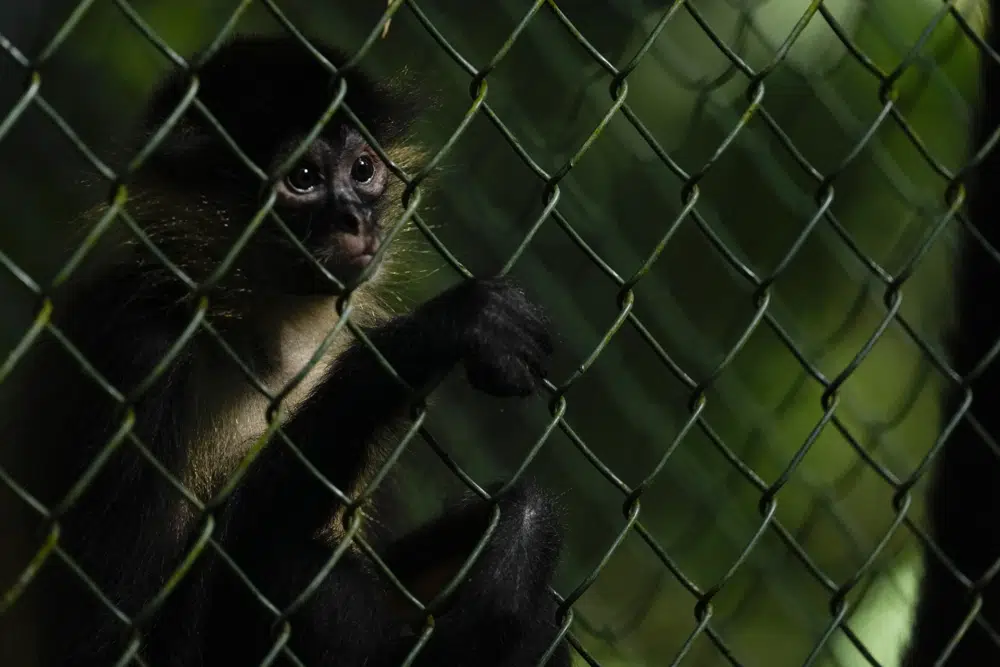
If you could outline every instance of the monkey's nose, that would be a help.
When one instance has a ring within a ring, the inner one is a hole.
[[[365,217],[358,212],[352,211],[339,211],[335,216],[335,226],[341,231],[352,234],[359,234],[365,227]]]

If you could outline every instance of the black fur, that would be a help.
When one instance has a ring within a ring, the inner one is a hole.
[[[1000,413],[995,406],[1000,399],[1000,364],[994,359],[969,384],[973,398],[969,413],[959,422],[938,457],[929,499],[931,538],[948,561],[925,549],[925,574],[921,584],[918,611],[904,665],[916,667],[944,664],[960,667],[1000,664],[1000,645],[994,637],[1000,635],[1000,579],[981,580],[1000,557],[1000,454],[996,440],[1000,433]],[[1000,338],[1000,308],[991,297],[1000,281],[1000,264],[979,240],[968,234],[958,264],[958,325],[949,347],[955,369],[966,377]],[[1000,185],[1000,153],[994,148],[977,167],[969,204],[970,219],[987,243],[995,249],[1000,248],[996,187]],[[982,53],[980,108],[972,151],[978,151],[1000,125],[1000,66],[987,52]],[[967,391],[958,387],[949,394],[943,414],[945,422],[960,410]],[[990,44],[994,50],[1000,49],[997,27],[1000,16],[996,1],[990,1]],[[960,635],[960,627],[973,610],[980,593],[983,603],[977,619]],[[952,641],[958,639],[946,662],[940,662]]]
[[[163,667],[259,664],[278,637],[274,617],[209,546],[161,606],[134,628],[124,625],[54,556],[26,593],[24,608],[38,609],[45,628],[38,665],[112,665],[136,636],[147,664]],[[552,498],[529,483],[519,483],[499,500],[500,522],[480,558],[435,619],[435,631],[414,664],[430,667],[525,667],[535,664],[557,635],[556,608],[547,590],[560,550],[561,530]],[[418,389],[461,364],[472,386],[496,396],[524,396],[536,390],[552,349],[543,312],[505,278],[465,281],[413,311],[372,326],[367,335],[403,378]],[[122,613],[133,618],[158,594],[206,525],[174,487],[126,439],[60,521],[62,546]],[[277,438],[260,455],[230,499],[214,512],[214,537],[265,596],[281,610],[295,600],[333,554],[334,543],[320,537],[339,507],[335,498]],[[138,197],[134,215],[176,262],[202,278],[255,209],[259,186],[193,111],[136,178]],[[137,246],[77,286],[56,309],[57,324],[106,379],[129,398],[184,331],[193,310],[185,288]],[[0,462],[18,474],[42,501],[55,505],[105,445],[127,414],[49,337],[33,349],[34,372],[21,390],[3,441],[14,445]],[[327,73],[292,39],[252,38],[230,43],[200,71],[200,97],[253,160],[265,169],[283,143],[306,132],[332,98]],[[411,412],[413,399],[360,342],[350,345],[282,428],[328,480],[345,490],[368,473],[380,457],[373,443]],[[350,550],[290,618],[289,648],[307,665],[386,667],[401,663],[416,642],[421,622],[392,594],[392,585],[357,550]],[[286,287],[316,287],[298,278],[306,265],[282,264],[288,251],[261,229],[234,270],[210,295],[209,317],[253,372],[265,377],[278,364],[283,351],[271,308]],[[191,420],[213,405],[201,382],[230,372],[229,363],[209,335],[199,331],[146,391],[134,397],[134,432],[167,470],[180,477],[191,463]],[[466,500],[426,527],[394,541],[373,541],[405,584],[419,591],[439,567],[453,574],[489,526],[494,505]],[[382,144],[393,144],[409,122],[391,96],[352,72],[347,102]],[[342,223],[344,200],[339,194],[323,207],[289,211],[308,222],[310,244]],[[147,137],[186,86],[186,75],[167,81],[152,102]],[[377,234],[383,202],[352,198],[364,234]],[[343,119],[336,118],[323,133],[332,147],[342,140]],[[563,643],[547,665],[569,667],[569,653]],[[344,57],[327,48],[324,54],[337,65]],[[152,205],[141,203],[144,191],[155,195]],[[185,229],[195,219],[206,228]],[[232,463],[218,462],[228,475]]]

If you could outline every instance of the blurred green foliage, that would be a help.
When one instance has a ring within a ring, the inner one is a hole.
[[[817,656],[819,664],[858,665],[871,663],[835,624],[834,590],[842,587],[846,625],[879,665],[896,665],[913,595],[915,537],[898,519],[890,482],[912,474],[937,434],[941,375],[902,323],[935,351],[949,316],[955,223],[947,223],[946,178],[964,164],[978,53],[956,17],[960,9],[979,30],[974,2],[943,4],[937,0],[827,0],[822,11],[837,21],[839,36],[807,0],[568,1],[557,9],[615,67],[625,67],[665,18],[663,28],[627,80],[626,111],[643,123],[647,138],[618,109],[559,185],[558,214],[544,217],[546,187],[481,112],[442,162],[424,215],[444,242],[474,273],[498,271],[530,232],[536,233],[511,270],[551,312],[561,339],[556,384],[568,379],[615,327],[621,287],[664,241],[663,251],[635,287],[632,315],[566,392],[565,428],[555,428],[527,472],[562,492],[571,538],[556,587],[567,596],[585,581],[627,526],[622,489],[646,483],[639,518],[645,537],[631,529],[577,603],[574,633],[602,666],[668,664],[685,648],[684,665],[797,665]],[[488,77],[487,103],[534,161],[551,176],[579,150],[612,107],[611,78],[547,3],[543,5]],[[100,156],[110,156],[167,61],[112,3],[94,3],[66,43],[42,68],[42,93]],[[61,225],[106,195],[107,188],[84,189],[88,164],[39,111],[31,109],[0,144],[0,248],[43,282],[65,258],[52,250]],[[471,395],[455,377],[441,391],[428,428],[448,454],[481,483],[514,472],[552,419],[544,399],[510,406]],[[415,134],[434,151],[447,141],[472,103],[469,75],[435,42],[407,3],[361,64],[380,77],[405,73],[437,98]],[[527,1],[420,0],[418,9],[474,68],[489,63],[531,7]],[[137,0],[130,4],[158,35],[185,57],[207,44],[226,23],[238,3],[219,0]],[[358,48],[384,9],[383,2],[279,2],[294,23],[349,50]],[[419,442],[404,457],[413,521],[427,515],[462,484]],[[0,338],[9,346],[24,332],[32,304],[10,276],[1,276]],[[429,252],[399,294],[409,300],[435,292],[455,277]],[[671,572],[661,555],[711,600],[708,625],[730,653],[728,657],[700,628],[695,597]],[[251,3],[237,23],[240,32],[281,29],[260,3]],[[887,318],[887,282],[903,274],[898,318]],[[820,377],[837,385],[835,410],[826,411]],[[905,516],[920,525],[920,483]]]

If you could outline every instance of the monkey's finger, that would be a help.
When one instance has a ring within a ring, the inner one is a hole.
[[[478,360],[471,360],[466,363],[466,374],[470,384],[476,389],[497,397],[526,397],[535,391],[538,383],[536,379],[521,359],[513,355],[504,355],[492,363],[483,363]]]
[[[554,351],[553,341],[549,329],[549,319],[543,309],[526,301],[522,304],[507,304],[507,313],[503,316],[503,320],[514,325],[536,341],[548,355]]]

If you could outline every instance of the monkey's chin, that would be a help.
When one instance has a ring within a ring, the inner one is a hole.
[[[369,253],[365,252],[355,256],[348,261],[349,266],[356,268],[359,273],[369,266],[374,259],[374,253]]]
[[[364,272],[368,271],[366,282],[374,281],[382,271],[381,261],[373,266],[374,258],[374,253],[362,253],[346,258],[342,258],[337,261],[335,266],[326,267],[338,280],[349,285],[353,285],[357,283]]]

